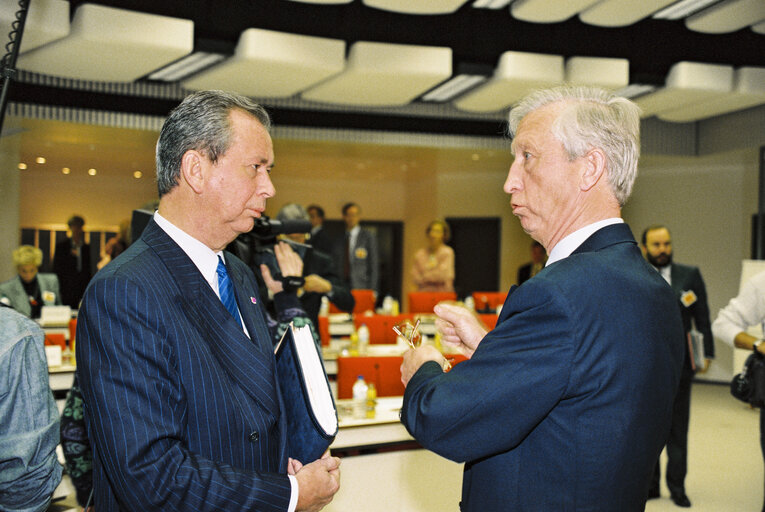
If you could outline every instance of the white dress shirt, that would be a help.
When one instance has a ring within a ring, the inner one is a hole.
[[[546,266],[557,261],[564,259],[574,252],[581,244],[595,232],[604,227],[610,225],[625,222],[620,218],[609,218],[588,225],[566,236],[550,251]]]
[[[741,332],[746,332],[749,327],[765,322],[765,272],[756,275],[743,285],[738,295],[729,302],[718,314],[712,325],[713,334],[732,347],[736,346],[733,339]]]

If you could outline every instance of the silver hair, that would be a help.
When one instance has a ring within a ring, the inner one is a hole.
[[[276,216],[277,220],[283,221],[288,220],[310,220],[310,217],[305,208],[301,205],[297,203],[288,203],[283,206],[279,211]]]
[[[272,127],[270,117],[264,108],[245,97],[235,93],[213,90],[196,92],[186,97],[170,114],[162,126],[156,149],[157,182],[159,197],[171,191],[179,182],[182,156],[189,150],[197,150],[204,153],[213,163],[227,152],[231,142],[230,112],[234,110],[240,110],[251,115],[262,124],[267,131]]]
[[[609,184],[621,207],[625,204],[631,193],[637,174],[638,161],[640,153],[640,108],[631,101],[600,88],[593,87],[564,85],[555,88],[535,91],[518,102],[510,111],[508,129],[510,137],[514,137],[522,119],[531,112],[556,102],[568,103],[553,123],[552,130],[553,136],[560,141],[572,161],[586,154],[591,148],[598,148],[605,152]]]

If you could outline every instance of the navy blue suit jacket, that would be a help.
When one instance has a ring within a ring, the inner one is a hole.
[[[286,472],[286,422],[275,378],[273,348],[252,271],[231,254],[225,255],[241,315],[252,339],[245,335],[189,258],[165,232],[151,220],[138,242],[97,274],[86,292],[78,321],[77,346],[78,378],[83,392],[89,437],[93,444],[95,504],[98,511],[136,510],[151,511],[287,510],[291,488]]]
[[[496,327],[484,337],[471,359],[444,374],[434,361],[422,365],[407,385],[401,419],[411,434],[425,447],[449,459],[465,463],[461,509],[467,511],[643,511],[645,504],[649,479],[668,432],[673,400],[679,379],[683,356],[682,327],[671,288],[644,260],[626,223],[603,227],[584,242],[571,256],[552,264],[508,295]]]

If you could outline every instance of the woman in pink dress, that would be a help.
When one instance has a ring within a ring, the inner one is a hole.
[[[428,240],[428,246],[420,249],[416,252],[412,269],[412,278],[417,291],[430,291],[449,292],[454,291],[453,285],[454,277],[454,250],[444,243],[449,240],[450,234],[448,223],[440,220],[434,220],[427,226],[426,233]]]

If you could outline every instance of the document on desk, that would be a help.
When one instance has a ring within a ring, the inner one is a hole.
[[[312,334],[310,326],[296,327],[290,324],[275,349],[278,381],[285,406],[288,428],[288,455],[304,464],[312,462],[321,456],[333,441],[338,431],[338,416],[328,379]]]

